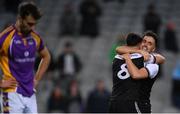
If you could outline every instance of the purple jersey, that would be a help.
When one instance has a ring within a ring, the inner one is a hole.
[[[34,71],[34,66],[36,53],[37,51],[39,52],[44,49],[44,44],[42,40],[37,33],[36,33],[32,31],[27,37],[23,37],[16,29],[17,28],[13,28],[12,30],[5,33],[0,37],[0,65],[3,72],[3,80],[6,80],[10,78],[16,79],[18,82],[18,86],[15,88],[10,88],[4,89],[4,92],[8,92],[15,91],[23,95],[23,96],[27,96],[29,97],[34,93],[33,89]]]

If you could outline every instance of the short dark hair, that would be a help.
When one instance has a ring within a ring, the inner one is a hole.
[[[130,33],[127,35],[126,42],[128,46],[135,46],[142,42],[142,39],[140,35],[134,33]]]
[[[18,9],[18,13],[21,18],[25,18],[25,17],[30,15],[34,17],[33,18],[36,20],[39,20],[40,19],[42,15],[40,11],[36,5],[34,4],[36,3],[30,2],[23,2],[19,5]]]
[[[143,34],[143,38],[146,36],[150,36],[154,39],[156,48],[158,45],[158,38],[157,34],[151,31],[147,31]]]

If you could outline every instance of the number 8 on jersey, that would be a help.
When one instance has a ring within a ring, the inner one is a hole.
[[[121,67],[121,69],[117,74],[118,78],[122,79],[122,80],[126,79],[130,77],[130,75],[127,69],[127,65],[125,64],[123,64],[119,67]]]

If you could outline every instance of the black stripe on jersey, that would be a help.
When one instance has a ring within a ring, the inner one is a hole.
[[[156,63],[156,58],[152,53],[153,59],[154,57],[154,62],[152,63]]]
[[[149,69],[145,67],[145,69],[146,69],[148,73],[148,77],[150,78],[150,73]]]

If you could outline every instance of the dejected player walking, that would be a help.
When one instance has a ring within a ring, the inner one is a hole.
[[[34,30],[34,28],[37,22],[41,17],[41,15],[38,8],[34,3],[30,2],[24,2],[19,5],[19,6],[17,19],[15,24],[5,29],[0,35],[0,66],[3,72],[3,78],[0,83],[3,93],[3,109],[2,109],[4,113],[37,113],[37,106],[35,92],[35,88],[47,69],[50,61],[50,55],[48,50],[44,44],[42,39],[40,37]],[[40,54],[41,60],[38,69],[36,73],[34,73],[34,66],[36,53]]]

